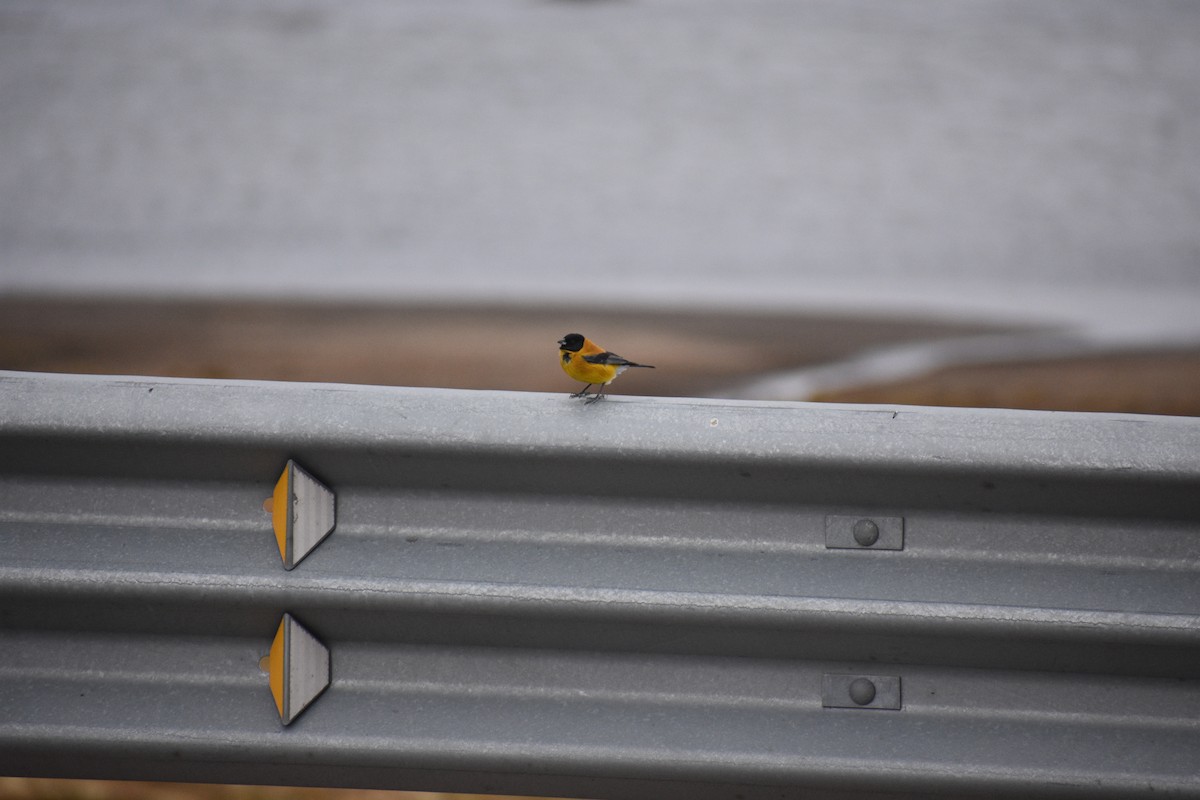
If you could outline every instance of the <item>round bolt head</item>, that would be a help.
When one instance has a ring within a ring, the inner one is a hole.
[[[849,689],[849,694],[852,701],[859,705],[867,705],[873,701],[876,695],[876,687],[868,678],[859,678],[850,683]]]
[[[861,519],[854,524],[852,531],[855,541],[860,545],[864,547],[868,547],[875,544],[879,538],[879,529],[876,523],[869,519]]]

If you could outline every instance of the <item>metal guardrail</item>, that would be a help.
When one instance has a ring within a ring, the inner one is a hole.
[[[613,397],[589,407],[559,395],[0,373],[0,774],[377,787],[623,798],[750,798],[954,794],[1106,797],[1200,794],[1200,419]],[[289,457],[336,494],[336,528],[289,572],[263,506]],[[262,665],[286,613],[328,650],[329,688],[285,727]]]

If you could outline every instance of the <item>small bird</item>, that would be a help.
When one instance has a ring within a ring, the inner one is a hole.
[[[561,366],[568,376],[587,385],[577,393],[572,394],[571,397],[583,397],[594,384],[600,387],[586,402],[593,403],[602,396],[603,388],[629,367],[654,368],[653,366],[632,362],[620,356],[605,350],[579,333],[569,333],[558,341],[560,348]]]

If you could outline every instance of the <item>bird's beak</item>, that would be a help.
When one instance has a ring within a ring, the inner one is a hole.
[[[565,342],[565,339],[561,339],[557,342],[560,347],[564,346]]]

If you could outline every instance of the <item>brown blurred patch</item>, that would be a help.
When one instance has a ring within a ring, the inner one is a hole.
[[[813,400],[853,403],[892,403],[922,405],[1136,413],[1200,416],[1200,348],[1160,351],[1130,352],[1029,362],[1018,362],[947,368],[905,380],[823,392]]]
[[[491,306],[453,307],[343,303],[191,300],[70,299],[39,297],[0,297],[0,369],[173,377],[283,380],[561,392],[577,388],[557,367],[556,340],[569,331],[579,331],[629,358],[659,366],[623,377],[613,388],[617,394],[709,396],[761,374],[837,361],[873,348],[1005,331],[995,326],[932,322],[895,317],[662,310],[601,311]],[[1200,347],[948,368],[909,379],[829,391],[814,399],[839,402],[890,403],[1200,415]]]
[[[613,388],[621,394],[700,396],[744,377],[844,357],[867,347],[989,332],[996,328],[898,319],[715,312],[552,310],[542,308],[395,306],[348,304],[188,301],[68,300],[40,298],[0,298],[0,369],[147,376],[310,381],[558,392],[576,389],[557,366],[557,341],[565,333],[578,331],[628,358],[660,367],[623,377]]]

